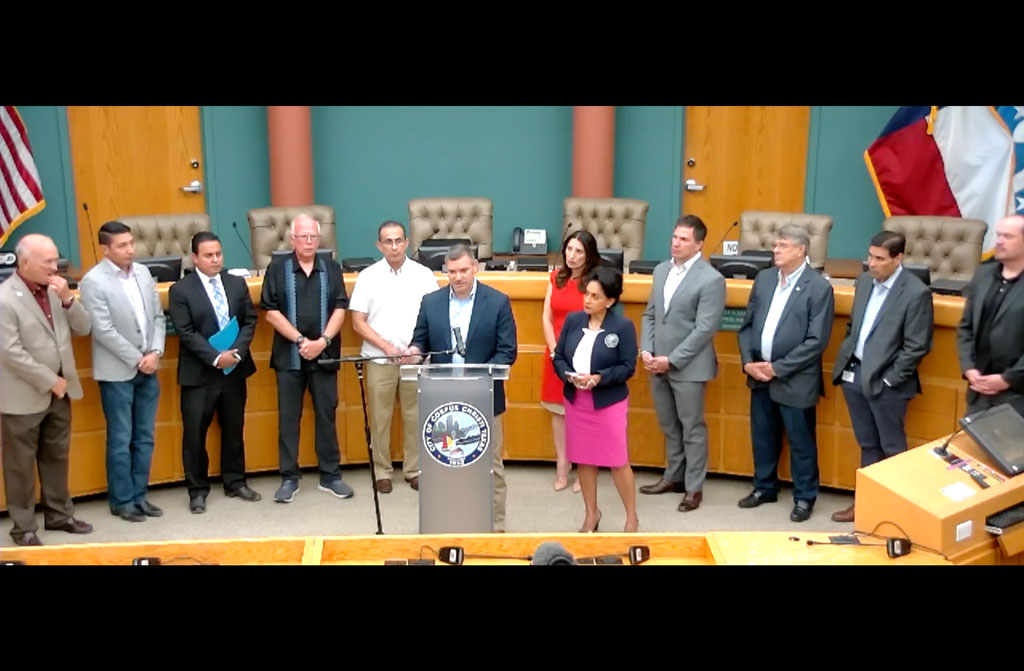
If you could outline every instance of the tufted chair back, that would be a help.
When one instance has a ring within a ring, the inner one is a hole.
[[[333,207],[321,205],[309,205],[307,206],[275,207],[258,208],[249,210],[247,215],[251,236],[253,256],[259,270],[265,269],[269,265],[273,251],[292,249],[290,234],[290,223],[301,213],[307,214],[320,223],[321,239],[319,249],[332,249],[337,257],[337,243],[335,233],[335,213]]]
[[[211,223],[208,214],[175,214],[171,215],[124,216],[116,219],[131,228],[135,243],[135,258],[145,258],[167,256],[182,256],[182,268],[192,268],[191,253],[191,241],[194,234],[200,231],[211,231]]]
[[[738,248],[740,253],[750,250],[771,250],[778,230],[785,225],[793,224],[803,228],[807,233],[810,240],[810,248],[807,253],[811,266],[820,271],[825,265],[827,253],[829,233],[833,224],[832,216],[810,214],[761,211],[745,211],[740,214],[739,223],[739,241]]]
[[[465,198],[422,198],[409,200],[409,256],[416,256],[421,243],[428,239],[468,239],[477,245],[477,258],[483,260],[490,259],[493,254],[493,204],[490,199],[479,197]]]
[[[932,279],[946,279],[970,281],[976,268],[980,263],[983,243],[987,227],[986,222],[979,220],[937,216],[908,216],[890,216],[883,221],[883,229],[901,233],[906,237],[905,263],[926,265],[930,266]]]
[[[598,198],[566,197],[563,204],[563,226],[562,241],[570,234],[580,230],[586,230],[595,236],[599,249],[623,249],[623,267],[629,269],[629,263],[641,256],[643,248],[646,220],[649,205],[647,201],[623,198]]]

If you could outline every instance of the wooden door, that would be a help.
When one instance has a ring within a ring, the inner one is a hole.
[[[705,255],[721,251],[713,248],[744,209],[803,212],[806,175],[810,106],[687,106],[683,158],[682,213],[699,215],[708,227]],[[691,179],[706,188],[699,191],[687,190],[686,181]],[[738,228],[729,231],[728,240],[738,239]]]
[[[206,211],[205,193],[186,192],[181,189],[195,181],[205,184],[204,176],[199,108],[195,106],[69,106],[67,110],[78,218],[78,227],[82,270],[88,270],[99,256],[95,232],[105,222],[122,216],[201,213]],[[88,205],[88,218],[82,206],[83,202]]]

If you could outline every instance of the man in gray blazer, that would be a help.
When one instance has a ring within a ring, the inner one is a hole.
[[[81,299],[91,315],[93,377],[98,383],[107,426],[106,461],[108,502],[112,514],[130,522],[143,522],[147,516],[160,517],[163,511],[146,500],[154,442],[155,420],[159,397],[159,385],[156,373],[165,345],[165,317],[151,273],[145,266],[134,263],[134,239],[130,228],[121,222],[111,221],[102,225],[97,235],[104,258],[83,277],[80,286]]]
[[[994,262],[981,264],[976,271],[966,293],[967,297],[958,331],[958,344],[960,367],[969,385],[967,396],[968,412],[973,413],[1008,402],[1024,416],[1024,282],[1020,279],[1024,271],[1024,216],[1014,215],[998,221],[995,231]]]
[[[920,279],[902,267],[906,241],[902,234],[883,230],[870,240],[868,255],[868,270],[857,279],[853,306],[845,338],[840,346],[832,375],[832,384],[840,384],[850,413],[853,430],[861,451],[861,468],[907,450],[907,444],[904,424],[908,402],[921,389],[917,371],[919,363],[931,349],[933,329],[933,308],[930,290]],[[832,520],[838,522],[854,522],[854,508],[853,504],[847,509],[832,514]]]
[[[71,293],[66,279],[57,274],[58,248],[48,236],[30,233],[21,239],[16,248],[18,271],[0,285],[0,438],[8,511],[13,524],[11,536],[18,545],[35,546],[43,545],[37,534],[35,476],[38,469],[45,529],[80,534],[92,532],[92,525],[73,517],[73,505],[68,485],[71,421],[71,399],[81,399],[83,394],[73,353],[72,335],[87,335],[90,329],[90,318],[85,308]]]
[[[677,221],[671,241],[671,259],[661,263],[654,269],[652,289],[642,320],[641,360],[649,374],[654,405],[659,424],[665,436],[667,466],[660,481],[640,488],[643,494],[659,494],[671,491],[686,492],[678,507],[681,512],[691,511],[700,506],[708,459],[708,438],[704,415],[705,384],[717,375],[717,359],[713,343],[725,305],[726,287],[723,276],[702,258],[701,252],[708,229],[699,217],[686,214]]]
[[[742,364],[751,391],[750,422],[755,471],[753,492],[737,503],[742,509],[776,501],[779,489],[777,466],[782,446],[783,427],[789,440],[795,504],[790,516],[792,522],[809,520],[818,491],[819,477],[817,458],[815,406],[824,389],[822,373],[822,353],[828,344],[834,316],[834,299],[831,285],[807,264],[808,234],[798,226],[789,225],[779,228],[773,247],[774,268],[765,269],[756,276],[738,338]]]

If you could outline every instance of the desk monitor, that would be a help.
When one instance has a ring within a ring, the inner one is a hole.
[[[960,424],[976,443],[997,462],[1004,473],[1010,476],[1014,476],[1024,472],[1024,419],[1010,404],[1006,403],[961,419]]]
[[[611,248],[609,249],[599,249],[599,254],[602,260],[602,265],[615,269],[622,273],[624,269],[623,254],[623,249]]]
[[[417,261],[433,271],[441,272],[446,264],[446,255],[451,247],[460,243],[469,247],[475,260],[477,253],[476,246],[468,239],[441,239],[433,238],[422,241],[417,253]]]
[[[136,258],[135,262],[147,267],[154,279],[156,283],[177,282],[182,276],[182,257],[177,255],[169,256],[140,258]]]
[[[930,266],[921,264],[911,264],[903,263],[903,269],[915,275],[927,286],[931,286]],[[862,272],[868,272],[868,264],[866,260],[861,262]]]
[[[759,254],[752,255],[745,253],[741,255],[736,256],[728,255],[711,255],[709,260],[712,266],[716,268],[726,279],[749,279],[753,280],[760,271],[774,266],[773,257]]]

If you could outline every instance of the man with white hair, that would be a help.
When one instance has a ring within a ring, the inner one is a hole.
[[[270,363],[276,374],[279,415],[279,455],[282,484],[273,497],[276,502],[290,503],[299,489],[300,472],[298,461],[299,427],[305,390],[309,389],[315,416],[315,445],[319,469],[319,489],[340,498],[350,498],[354,492],[342,479],[335,417],[338,404],[337,372],[340,364],[319,364],[319,358],[337,359],[340,355],[340,331],[344,322],[348,299],[340,266],[335,260],[318,257],[316,253],[321,239],[319,222],[305,214],[300,214],[290,223],[293,254],[274,259],[265,273],[260,306],[267,311],[267,320],[275,329]]]
[[[73,506],[68,483],[71,418],[71,399],[81,399],[83,394],[72,350],[72,335],[88,335],[91,327],[90,315],[80,301],[75,300],[66,280],[57,274],[58,250],[52,239],[44,235],[30,234],[23,237],[16,247],[18,271],[0,285],[0,435],[2,439],[3,474],[9,512],[13,525],[11,536],[18,545],[35,546],[43,544],[37,535],[35,473],[38,467],[45,529],[77,534],[91,533],[92,525],[73,517]]]

